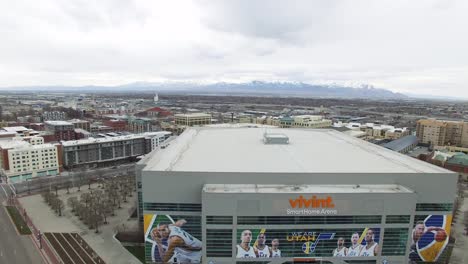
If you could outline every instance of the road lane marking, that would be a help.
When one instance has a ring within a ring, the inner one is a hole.
[[[3,184],[0,184],[1,188],[2,188],[4,193],[5,193],[6,198],[8,198],[8,195],[6,191],[3,186]]]
[[[15,197],[16,195],[16,191],[13,185],[12,184],[8,184],[9,187],[12,191],[14,195]]]

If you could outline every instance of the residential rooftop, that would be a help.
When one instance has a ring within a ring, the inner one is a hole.
[[[202,192],[215,193],[411,193],[414,191],[404,186],[393,184],[371,185],[283,185],[279,184],[275,185],[249,184],[205,184]]]
[[[73,126],[73,124],[67,121],[45,121],[44,123],[49,125],[58,126],[64,126],[66,125]]]
[[[89,137],[91,138],[77,140],[67,141],[61,141],[61,142],[64,147],[71,146],[80,145],[84,145],[96,143],[102,143],[111,142],[141,138],[168,135],[172,134],[171,132],[163,131],[160,131],[156,132],[148,132],[137,134],[126,135],[120,136],[106,136],[105,134],[101,134],[106,137],[97,138]]]
[[[5,127],[1,128],[5,131],[10,132],[15,132],[15,133],[27,131],[32,131],[32,130],[27,128],[23,126],[14,126],[10,127]]]
[[[402,150],[412,145],[417,145],[418,143],[418,138],[414,135],[408,135],[392,141],[383,145],[383,147],[390,149],[397,152]]]
[[[33,145],[26,141],[13,139],[14,140],[4,140],[0,141],[0,149],[12,149],[19,150],[27,148],[28,149],[40,149],[53,147],[56,145],[47,143],[45,144]]]
[[[176,114],[175,117],[211,117],[211,115],[206,113],[188,113],[184,114]]]
[[[166,148],[154,153],[144,170],[153,171],[220,172],[296,173],[450,173],[450,171],[436,166],[401,154],[333,130],[325,129],[315,129],[251,128],[245,127],[233,128],[198,127],[196,128],[189,128],[176,139]],[[287,135],[289,139],[289,144],[263,144],[264,132]]]

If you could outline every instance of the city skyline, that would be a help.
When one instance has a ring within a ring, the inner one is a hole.
[[[464,15],[467,5],[465,1],[385,1],[378,4],[368,1],[296,1],[292,2],[272,1],[215,1],[148,2],[140,1],[107,1],[96,3],[80,1],[63,2],[47,0],[37,9],[30,1],[17,1],[13,3],[0,3],[4,11],[0,19],[0,33],[6,41],[0,43],[0,87],[64,85],[64,86],[101,85],[110,86],[136,82],[248,82],[252,80],[316,83],[334,83],[353,86],[365,84],[399,93],[468,98],[468,91],[465,87],[468,80],[468,53],[464,48],[468,43],[468,37],[461,33],[468,23]]]

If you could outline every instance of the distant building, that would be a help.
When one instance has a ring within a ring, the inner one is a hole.
[[[412,135],[408,135],[392,141],[383,145],[383,147],[384,147],[403,154],[407,153],[416,147],[418,143],[418,139],[416,136]]]
[[[468,174],[468,155],[464,153],[457,153],[447,160],[444,167],[450,170],[463,173]]]
[[[129,123],[125,120],[122,120],[112,119],[110,120],[106,120],[104,121],[104,125],[112,128],[114,132],[115,131],[126,131],[127,129],[127,123]]]
[[[0,129],[0,140],[10,140],[16,137],[17,137],[17,133],[15,132],[11,132],[5,131]]]
[[[155,93],[153,100],[156,105],[159,101],[159,97],[157,93]]]
[[[64,165],[68,168],[82,166],[106,166],[120,163],[126,160],[131,160],[137,157],[148,153],[155,149],[163,142],[170,137],[171,133],[164,131],[152,132],[120,136],[114,136],[102,135],[105,137],[97,138],[92,138],[70,141],[63,141]]]
[[[394,140],[405,136],[410,135],[410,130],[407,128],[395,128],[394,126],[388,125],[371,123],[367,123],[363,124],[355,122],[345,123],[339,122],[333,124],[333,127],[345,127],[352,130],[356,130],[360,131],[365,132],[366,136],[365,138],[369,140],[375,139],[379,140],[384,139]]]
[[[101,133],[105,133],[117,131],[114,128],[106,125],[91,125],[90,129],[92,134]]]
[[[417,121],[416,131],[416,135],[421,143],[431,144],[433,146],[438,146],[451,145],[464,147],[468,147],[468,123],[463,121],[448,121],[432,119],[426,119]]]
[[[172,115],[173,114],[169,111],[165,109],[158,107],[155,107],[148,109],[145,111],[148,117],[167,117]]]
[[[74,130],[75,128],[73,124],[69,122],[63,121],[46,121],[45,123],[45,127],[47,131],[53,132],[57,141],[68,140],[75,140],[76,136]]]
[[[135,133],[141,133],[148,132],[152,131],[152,126],[151,121],[150,119],[142,118],[129,118],[128,121],[128,131]]]
[[[283,128],[324,128],[331,127],[332,125],[332,120],[325,119],[321,116],[313,115],[297,115],[299,116],[295,116],[289,117],[290,116],[280,118],[280,127]]]
[[[43,139],[40,137],[32,137],[26,140],[16,140],[0,141],[0,163],[1,171],[7,178],[9,183],[15,183],[38,177],[55,175],[59,174],[62,166],[61,152],[61,148],[60,144],[43,144]]]
[[[81,139],[85,139],[90,137],[92,136],[91,132],[89,132],[83,129],[77,128],[73,131],[75,131],[75,135],[77,140]]]
[[[187,126],[201,126],[209,124],[211,124],[211,115],[206,113],[190,113],[188,114],[176,114],[175,117],[175,123],[176,125]]]
[[[0,132],[6,132],[11,133],[9,134],[15,133],[17,137],[24,137],[40,135],[38,134],[40,133],[32,129],[29,129],[23,126],[14,126],[12,127],[4,127],[0,129]]]
[[[77,119],[74,119],[67,121],[73,124],[74,128],[77,128],[85,130],[90,132],[91,129],[90,128],[91,125],[89,121]]]
[[[66,120],[66,114],[65,112],[57,111],[53,111],[49,112],[44,112],[42,115],[43,122],[44,121],[55,121]]]

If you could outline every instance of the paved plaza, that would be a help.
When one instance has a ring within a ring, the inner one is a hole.
[[[128,220],[131,214],[131,209],[136,203],[137,196],[134,192],[133,197],[128,197],[128,203],[122,203],[122,209],[116,209],[115,216],[108,218],[109,224],[99,226],[100,233],[96,234],[94,229],[90,229],[85,225],[72,213],[70,208],[67,204],[67,198],[75,196],[79,197],[84,192],[88,192],[88,185],[81,186],[81,192],[77,192],[77,188],[70,188],[70,194],[66,194],[66,190],[58,190],[59,198],[65,203],[65,207],[63,211],[63,216],[59,217],[55,213],[44,201],[40,194],[24,197],[19,199],[21,203],[36,226],[42,232],[78,232],[106,263],[139,264],[141,262],[126,250],[117,239],[113,238],[117,229],[137,229],[138,223],[136,219],[132,220]],[[91,189],[97,189],[99,185],[93,184]]]

